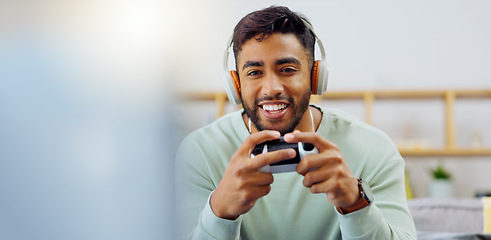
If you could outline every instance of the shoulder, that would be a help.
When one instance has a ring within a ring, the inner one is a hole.
[[[241,111],[237,111],[226,115],[205,126],[195,130],[188,134],[183,140],[182,144],[210,144],[217,141],[221,141],[225,139],[236,138],[240,138],[243,133],[242,129],[240,127],[244,128],[241,119]]]
[[[375,127],[348,113],[339,109],[320,107],[323,114],[322,125],[329,135],[342,135],[345,137],[350,138],[350,137],[359,139],[370,138],[374,137],[378,139],[387,141],[391,141],[387,134]]]
[[[380,168],[389,165],[400,165],[403,160],[398,150],[388,135],[379,129],[359,119],[348,113],[337,109],[325,108],[321,108],[323,112],[323,117],[322,128],[319,128],[321,135],[333,142],[340,148],[343,155],[352,169],[371,168]]]
[[[198,159],[205,159],[205,161],[216,161],[218,158],[223,159],[228,159],[236,150],[247,136],[248,132],[243,123],[241,115],[241,111],[236,111],[222,117],[208,125],[193,131],[182,140],[177,152],[177,158],[183,161],[201,161]]]

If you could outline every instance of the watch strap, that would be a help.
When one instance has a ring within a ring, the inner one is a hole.
[[[336,206],[337,211],[343,215],[353,212],[357,211],[370,205],[370,200],[366,195],[362,185],[362,181],[364,181],[360,178],[356,180],[358,181],[359,199],[356,201],[350,206],[345,208],[337,207]]]

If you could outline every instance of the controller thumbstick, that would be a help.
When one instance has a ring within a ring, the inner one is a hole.
[[[313,150],[315,146],[313,144],[309,143],[302,143],[302,146],[305,151],[311,151]]]
[[[256,146],[252,152],[253,155],[256,156],[262,153],[262,151],[263,151],[261,147]]]

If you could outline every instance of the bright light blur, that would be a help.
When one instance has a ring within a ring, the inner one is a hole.
[[[0,239],[172,239],[173,183],[173,153],[177,143],[172,138],[176,135],[170,116],[173,96],[172,71],[166,68],[170,59],[169,54],[172,44],[169,39],[171,10],[164,2],[147,0],[114,1],[110,0],[84,1],[4,1],[0,2]]]

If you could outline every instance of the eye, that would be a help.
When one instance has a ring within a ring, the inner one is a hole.
[[[247,76],[260,76],[258,75],[262,74],[262,72],[258,70],[251,70],[253,71],[249,71],[247,74]]]
[[[287,73],[294,73],[298,70],[292,67],[285,67],[281,69],[280,72]]]

